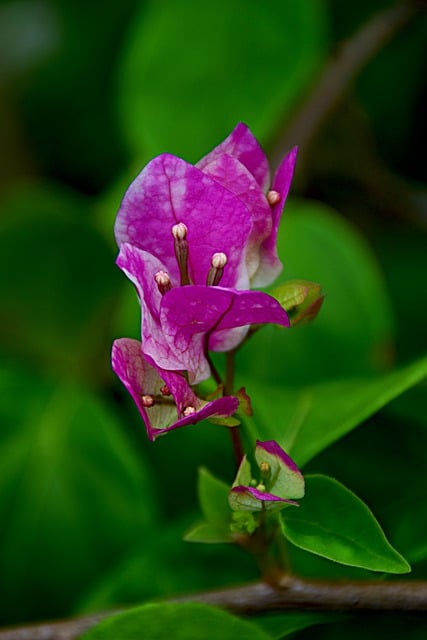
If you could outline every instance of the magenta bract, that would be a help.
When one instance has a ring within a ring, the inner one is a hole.
[[[150,437],[210,415],[230,416],[235,402],[205,403],[194,395],[191,386],[209,377],[211,371],[207,351],[228,351],[240,345],[251,324],[274,323],[288,328],[289,320],[286,312],[276,300],[265,293],[249,290],[251,285],[262,286],[270,283],[280,271],[281,265],[276,252],[276,236],[281,213],[287,196],[295,164],[296,150],[291,151],[281,164],[273,181],[272,191],[268,191],[269,171],[265,155],[250,130],[240,123],[225,140],[194,166],[171,154],[163,154],[153,159],[142,171],[127,190],[117,216],[115,234],[120,250],[117,263],[136,287],[141,306],[141,343],[124,340],[116,341],[113,351],[113,368],[133,397],[145,422]],[[155,402],[149,407],[153,384],[167,383],[167,376],[172,376],[171,389],[173,401],[161,400],[157,392]],[[185,408],[183,398],[193,393]]]

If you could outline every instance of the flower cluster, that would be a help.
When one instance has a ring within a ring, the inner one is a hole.
[[[253,286],[269,285],[282,269],[276,250],[278,226],[293,174],[296,157],[295,149],[284,158],[269,189],[269,170],[266,158],[256,139],[244,124],[239,124],[225,140],[194,166],[171,154],[163,154],[155,158],[145,167],[126,192],[117,216],[115,234],[120,249],[117,264],[136,287],[141,306],[141,342],[125,338],[114,341],[112,356],[113,369],[131,394],[142,416],[150,439],[177,427],[195,423],[207,417],[230,417],[238,407],[238,399],[228,395],[208,402],[198,397],[192,387],[211,375],[208,351],[227,351],[233,349],[243,341],[251,324],[274,323],[285,327],[289,326],[288,316],[277,300],[262,292],[249,290]]]

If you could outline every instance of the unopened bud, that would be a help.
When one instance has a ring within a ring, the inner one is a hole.
[[[184,409],[183,414],[186,417],[195,413],[196,413],[196,411],[195,407],[191,406],[189,406]]]
[[[162,295],[167,291],[169,291],[172,287],[172,286],[169,274],[167,272],[160,270],[155,274],[154,278],[157,284],[159,290]]]
[[[165,385],[160,388],[160,393],[164,396],[170,396],[171,394],[170,390],[167,385]]]
[[[267,200],[271,206],[273,206],[279,202],[281,198],[281,196],[279,192],[275,190],[269,190],[266,195],[267,199]]]
[[[259,483],[256,488],[258,490],[262,492],[265,492],[266,491],[266,487],[263,483]]]
[[[206,282],[207,286],[217,286],[220,282],[223,274],[224,268],[228,260],[226,254],[222,252],[217,252],[212,255],[211,262],[211,267],[208,273]]]
[[[155,403],[154,397],[151,395],[146,394],[148,395],[142,395],[142,406],[146,408],[148,408],[152,407]]]

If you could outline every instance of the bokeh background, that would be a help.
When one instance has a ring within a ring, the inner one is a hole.
[[[149,445],[136,410],[110,370],[109,353],[114,337],[138,336],[139,312],[133,289],[115,266],[114,218],[125,188],[150,158],[166,150],[193,162],[222,140],[239,120],[249,124],[275,164],[293,144],[301,145],[298,169],[281,228],[280,249],[285,268],[281,280],[298,277],[321,282],[327,298],[315,324],[288,332],[266,328],[239,354],[241,381],[266,407],[260,420],[280,420],[280,394],[292,405],[292,392],[327,381],[370,377],[415,359],[427,351],[425,134],[426,124],[425,44],[427,20],[420,3],[379,0],[218,0],[213,4],[188,0],[111,0],[2,0],[0,10],[0,620],[2,624],[76,614],[152,597],[242,581],[257,574],[250,558],[226,547],[202,547],[181,542],[182,535],[197,516],[196,475],[201,463],[231,482],[233,469],[227,432],[215,425],[192,426]],[[332,474],[360,494],[378,515],[393,543],[413,561],[415,576],[426,576],[426,388],[419,385],[355,432],[310,463],[310,469]],[[309,575],[337,575],[336,566],[300,553],[293,558],[298,570]],[[273,416],[267,397],[271,389],[279,400]],[[366,633],[378,638],[378,625],[368,625]],[[360,575],[351,569],[341,569],[341,575]],[[404,621],[405,633],[419,628]]]

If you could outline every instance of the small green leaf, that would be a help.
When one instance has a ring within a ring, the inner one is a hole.
[[[180,604],[147,604],[105,619],[82,636],[82,640],[140,640],[144,638],[151,640],[201,640],[237,640],[271,640],[269,636],[253,623],[238,618],[224,611],[200,604],[184,603]]]
[[[270,293],[280,304],[287,312],[292,326],[303,325],[315,319],[321,308],[324,298],[321,288],[319,284],[303,280],[293,280],[284,283],[273,289]]]
[[[354,494],[334,479],[320,475],[306,476],[306,496],[301,503],[300,509],[288,510],[281,515],[282,532],[295,546],[342,564],[389,573],[405,573],[411,570],[409,564],[388,542],[380,526],[369,508]]]
[[[209,523],[201,523],[193,527],[185,534],[183,539],[188,542],[211,543],[225,543],[234,542],[230,534],[230,525],[217,525]]]
[[[214,476],[206,468],[200,468],[198,479],[198,493],[200,505],[203,513],[207,521],[213,525],[228,525],[231,517],[231,513],[228,501],[228,496],[230,489],[228,485]]]

